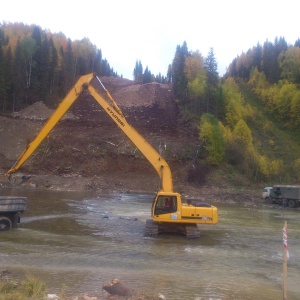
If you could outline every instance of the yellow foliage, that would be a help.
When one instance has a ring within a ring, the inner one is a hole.
[[[220,126],[220,122],[217,122],[215,118],[212,115],[206,114],[201,117],[201,123],[199,128],[200,130],[200,137],[205,143],[205,148],[208,154],[207,161],[211,164],[218,165],[223,161],[225,154],[225,142],[222,129]]]
[[[298,168],[299,170],[300,168],[300,158],[296,159],[294,162],[294,166]]]
[[[272,123],[270,121],[266,121],[263,126],[263,130],[265,133],[270,131],[272,128]]]
[[[233,131],[234,135],[242,140],[245,144],[248,150],[252,149],[253,147],[253,140],[251,131],[244,120],[239,120],[235,126]]]
[[[226,81],[223,86],[223,93],[225,101],[226,117],[226,121],[228,125],[232,128],[233,128],[238,121],[244,118],[246,114],[245,109],[243,105],[243,99],[242,95],[239,91],[238,87],[236,83],[232,77],[229,77]]]
[[[184,72],[189,82],[193,80],[197,77],[204,72],[204,59],[200,52],[198,51],[191,53],[191,56],[185,58]]]
[[[268,160],[265,156],[261,155],[260,154],[258,162],[260,173],[267,177],[269,177],[270,173],[269,172],[269,165]]]
[[[270,139],[269,142],[270,145],[273,146],[274,146],[275,143],[274,140]]]
[[[283,164],[282,160],[273,160],[272,162],[271,160],[270,167],[270,174],[275,175],[279,175],[281,170],[282,170]]]

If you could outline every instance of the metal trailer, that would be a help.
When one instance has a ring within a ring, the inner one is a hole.
[[[0,196],[0,231],[6,231],[11,229],[12,228],[17,228],[17,224],[20,223],[20,216],[26,209],[26,205],[27,197],[7,196]]]

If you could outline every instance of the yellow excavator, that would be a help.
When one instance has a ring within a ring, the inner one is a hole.
[[[76,83],[71,89],[31,143],[29,143],[14,165],[7,173],[9,177],[19,169],[37,148],[80,95],[86,90],[98,103],[129,139],[141,152],[152,165],[160,177],[160,189],[153,200],[151,213],[152,219],[146,221],[145,232],[145,236],[154,236],[164,232],[175,232],[182,233],[190,238],[198,237],[200,233],[196,224],[217,224],[218,220],[218,211],[216,207],[204,202],[193,203],[187,202],[183,202],[180,194],[173,191],[172,175],[169,165],[161,155],[128,123],[121,110],[110,94],[96,75],[92,73],[80,77]],[[100,87],[104,92],[99,93],[92,83],[93,80],[100,82]]]

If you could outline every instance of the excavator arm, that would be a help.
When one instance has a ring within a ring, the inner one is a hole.
[[[92,97],[93,97],[109,116],[131,141],[136,146],[155,169],[161,180],[161,191],[166,192],[173,192],[172,177],[170,167],[164,159],[131,125],[129,125],[123,113],[111,96],[98,77],[92,73],[80,77],[79,79],[66,96],[32,142],[28,144],[28,145],[11,169],[7,173],[9,176],[17,171],[33,153],[71,106],[86,89]],[[94,78],[98,80],[105,93],[106,97],[104,98],[95,88],[91,83]]]

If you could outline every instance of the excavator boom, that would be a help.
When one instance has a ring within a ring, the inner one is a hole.
[[[85,75],[80,78],[62,101],[59,106],[48,120],[34,140],[27,146],[14,165],[6,174],[10,175],[17,171],[33,153],[71,106],[86,89],[92,97],[93,97],[109,116],[141,152],[152,165],[158,174],[161,180],[161,190],[167,192],[173,192],[172,177],[170,167],[164,159],[131,125],[129,125],[121,110],[111,96],[98,77],[97,78],[93,73]],[[98,80],[106,95],[107,100],[99,93],[91,83],[94,78]]]
[[[15,173],[26,161],[33,153],[38,147],[41,143],[48,135],[57,123],[76,100],[78,96],[82,93],[84,84],[88,83],[94,78],[93,74],[89,74],[81,77],[69,92],[59,106],[51,116],[40,131],[36,138],[32,142],[28,144],[24,151],[21,154],[11,169],[6,173],[9,175]]]

